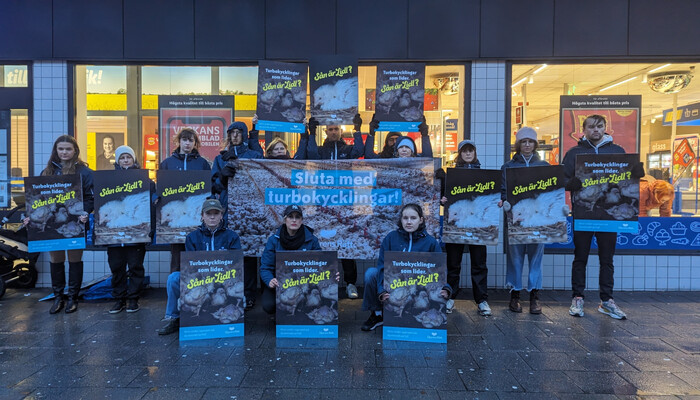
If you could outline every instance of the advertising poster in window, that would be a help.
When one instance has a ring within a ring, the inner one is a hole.
[[[582,181],[582,189],[572,194],[574,225],[574,230],[583,231],[613,232],[624,233],[636,233],[638,229],[639,197],[639,179],[632,177],[631,168],[639,162],[639,154],[578,154],[576,158],[576,167],[575,176]]]
[[[141,243],[151,243],[151,237],[151,182],[148,178],[148,170],[126,170],[98,171],[94,172],[94,243],[98,245]]]
[[[379,131],[387,131],[416,132],[423,116],[425,96],[425,64],[417,63],[379,63],[377,67],[377,76],[376,113],[376,117],[380,122]]]
[[[186,235],[201,226],[201,210],[204,202],[211,194],[211,171],[192,171],[158,170],[157,175],[157,188],[158,200],[156,210],[156,244],[162,244],[185,243]]]
[[[440,294],[446,284],[446,253],[406,252],[384,252],[384,271],[383,290],[389,293],[389,298],[383,303],[383,316],[384,320],[383,335],[383,340],[394,340],[439,343],[447,343],[447,321],[445,304],[446,300]]]
[[[30,221],[27,227],[28,245],[29,252],[57,251],[61,250],[84,249],[86,245],[85,234],[85,224],[79,221],[79,217],[84,214],[81,178],[79,174],[30,177],[24,178],[26,206],[26,214]]]
[[[498,243],[501,208],[499,206],[502,174],[500,170],[491,170],[456,168],[449,168],[446,175],[445,194],[447,201],[444,212],[443,243],[458,243],[480,245],[494,245]]]
[[[10,154],[7,152],[10,147],[10,135],[7,133],[11,132],[11,124],[10,111],[5,110],[0,112],[0,207],[6,208],[10,206],[10,182],[9,178],[10,172]]]
[[[96,170],[114,170],[115,156],[115,150],[120,146],[125,145],[124,132],[88,132],[87,141],[87,153],[88,157],[87,161],[90,167]]]
[[[358,90],[357,59],[352,57],[338,56],[329,56],[325,57],[318,57],[311,60],[309,65],[310,71],[310,108],[311,116],[317,119],[320,125],[351,125],[354,117],[358,112]]]
[[[304,133],[305,129],[303,121],[306,116],[307,74],[308,65],[304,63],[287,63],[272,61],[260,60],[258,72],[257,106],[256,111],[258,118],[257,129],[268,131]]]
[[[338,271],[337,251],[276,251],[276,278],[280,285],[276,291],[276,336],[284,338],[338,338],[338,283],[335,276]]]
[[[627,153],[636,153],[638,149],[637,139],[640,133],[640,123],[641,95],[589,96],[572,96],[562,95],[560,99],[561,133],[561,142],[560,154],[565,154],[571,148],[577,145],[579,141],[584,135],[583,122],[588,116],[596,114],[601,115],[606,118],[606,133],[612,136],[614,143],[623,147]]]
[[[560,165],[554,166],[543,166],[524,168],[514,168],[506,169],[506,180],[507,200],[512,207],[506,213],[508,232],[508,244],[515,244],[552,243],[567,242],[567,227],[566,218],[569,213],[569,208],[565,203],[564,174],[564,167]]]
[[[296,204],[302,206],[304,218],[303,223],[314,229],[323,249],[338,251],[339,258],[366,259],[376,259],[381,242],[388,232],[396,230],[401,206],[410,203],[420,204],[424,211],[428,234],[440,238],[439,208],[440,192],[439,181],[434,180],[434,159],[413,157],[409,158],[378,160],[238,160],[238,171],[234,178],[229,180],[228,226],[240,235],[245,255],[260,257],[269,236],[279,228],[283,221],[282,214],[287,205]]]
[[[180,276],[180,292],[179,307],[181,312],[180,319],[179,339],[183,341],[218,338],[240,337],[244,335],[244,290],[243,257],[242,250],[229,250],[227,251],[186,251],[181,253]]]
[[[231,123],[234,113],[234,96],[201,95],[181,96],[172,96],[160,95],[158,100],[161,152],[161,160],[167,158],[180,145],[174,142],[176,137],[182,129],[187,128],[193,129],[197,134],[200,142],[199,154],[208,160],[210,165],[219,153],[222,143],[226,138],[226,130]]]

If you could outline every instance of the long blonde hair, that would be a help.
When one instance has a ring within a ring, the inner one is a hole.
[[[46,167],[41,174],[43,176],[48,176],[55,175],[56,171],[62,164],[57,152],[57,145],[60,143],[69,143],[74,147],[75,153],[72,159],[68,161],[68,167],[61,169],[62,174],[75,174],[78,164],[86,167],[89,165],[80,159],[80,150],[77,141],[71,136],[67,135],[63,135],[58,137],[54,143],[51,154]]]

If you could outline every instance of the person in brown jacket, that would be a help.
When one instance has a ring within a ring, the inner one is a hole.
[[[661,217],[671,217],[672,205],[674,198],[674,189],[672,184],[662,180],[657,180],[646,174],[640,181],[640,196],[639,217],[647,217],[650,209],[658,208]]]

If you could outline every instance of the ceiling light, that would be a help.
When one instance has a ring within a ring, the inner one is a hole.
[[[518,81],[511,86],[512,88],[517,86],[522,83],[528,78],[526,77],[524,77]]]
[[[534,80],[532,74],[529,78],[528,83],[529,84],[534,84]]]
[[[663,114],[657,114],[659,115],[655,115],[654,118],[662,118],[663,116]]]
[[[656,122],[656,118],[652,118],[651,121],[652,125],[653,124]]]
[[[671,65],[670,63],[669,63],[656,68],[649,71],[647,72],[649,73],[653,73],[667,67]]]
[[[635,76],[611,85],[602,89],[599,90],[599,92],[602,92],[610,89],[628,82],[638,78],[639,77]]]
[[[543,65],[533,72],[533,75],[538,73],[545,69],[547,66],[547,64],[543,64]]]

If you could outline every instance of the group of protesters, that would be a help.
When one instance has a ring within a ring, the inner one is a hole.
[[[177,170],[212,170],[212,196],[204,202],[201,211],[202,226],[187,235],[185,244],[171,244],[171,271],[167,283],[166,324],[157,332],[164,335],[176,332],[179,326],[180,252],[241,249],[240,237],[227,226],[228,181],[236,175],[236,159],[290,159],[289,146],[280,138],[273,139],[264,151],[260,145],[254,119],[251,132],[243,121],[230,124],[219,155],[211,163],[199,154],[199,138],[194,130],[185,127],[176,135],[174,152],[160,163],[160,169]],[[317,145],[318,122],[313,118],[306,121],[307,131],[300,135],[299,146],[294,159],[337,159],[421,157],[432,157],[432,150],[425,117],[418,127],[421,135],[421,154],[412,138],[397,132],[387,132],[381,152],[374,152],[375,133],[380,123],[372,117],[367,138],[364,142],[361,133],[362,120],[358,113],[354,119],[354,144],[346,144],[339,125],[325,126],[326,139],[321,146]],[[313,228],[304,224],[302,207],[290,204],[284,211],[282,224],[269,238],[261,258],[244,257],[245,310],[254,308],[259,274],[262,284],[262,308],[269,314],[275,313],[275,291],[279,284],[275,276],[275,253],[281,250],[321,250]],[[370,316],[362,325],[362,330],[370,331],[383,324],[382,305],[390,295],[383,287],[384,251],[443,252],[441,244],[427,232],[422,206],[406,203],[400,210],[396,230],[388,233],[381,244],[376,266],[365,271],[362,309],[370,312]],[[626,315],[613,301],[613,259],[616,241],[616,233],[573,231],[575,255],[572,267],[572,302],[569,313],[582,318],[587,264],[592,238],[596,236],[600,263],[600,298],[599,311],[617,319],[625,319]],[[507,246],[506,286],[510,289],[509,311],[521,313],[520,295],[524,288],[529,292],[529,312],[536,315],[542,312],[539,293],[542,288],[542,259],[544,248],[543,244],[516,244]],[[112,294],[116,301],[109,313],[136,312],[144,275],[145,244],[122,244],[107,247],[108,261],[112,274]],[[55,314],[65,308],[66,313],[76,312],[83,273],[82,250],[49,251],[52,287],[55,299],[48,312]],[[79,221],[86,224],[94,206],[92,170],[81,160],[79,146],[73,137],[64,134],[55,141],[50,158],[41,175],[81,174],[84,212]],[[564,157],[566,188],[574,198],[582,186],[574,171],[576,154],[625,153],[606,132],[606,118],[593,114],[583,122],[584,136]],[[492,312],[488,303],[486,246],[469,244],[473,297],[480,315],[489,316]],[[538,156],[537,130],[524,126],[516,133],[515,155],[502,166],[503,171],[549,164]],[[449,243],[444,245],[447,256],[447,282],[440,294],[445,300],[448,314],[454,310],[454,298],[458,291],[464,244]],[[469,139],[459,143],[454,163],[455,168],[480,168],[476,144]],[[127,146],[119,146],[115,152],[114,168],[119,170],[140,169],[134,150]],[[356,282],[357,268],[354,260],[341,260],[348,298],[359,298]],[[527,286],[523,286],[522,275],[526,255],[529,267]],[[509,210],[504,179],[500,207]],[[633,167],[632,176],[639,178],[645,174],[641,163]],[[65,258],[69,261],[68,291],[65,297]],[[152,183],[151,188],[153,206],[159,201]],[[436,176],[442,179],[444,193],[444,173]],[[445,204],[447,199],[443,196],[440,203]]]

